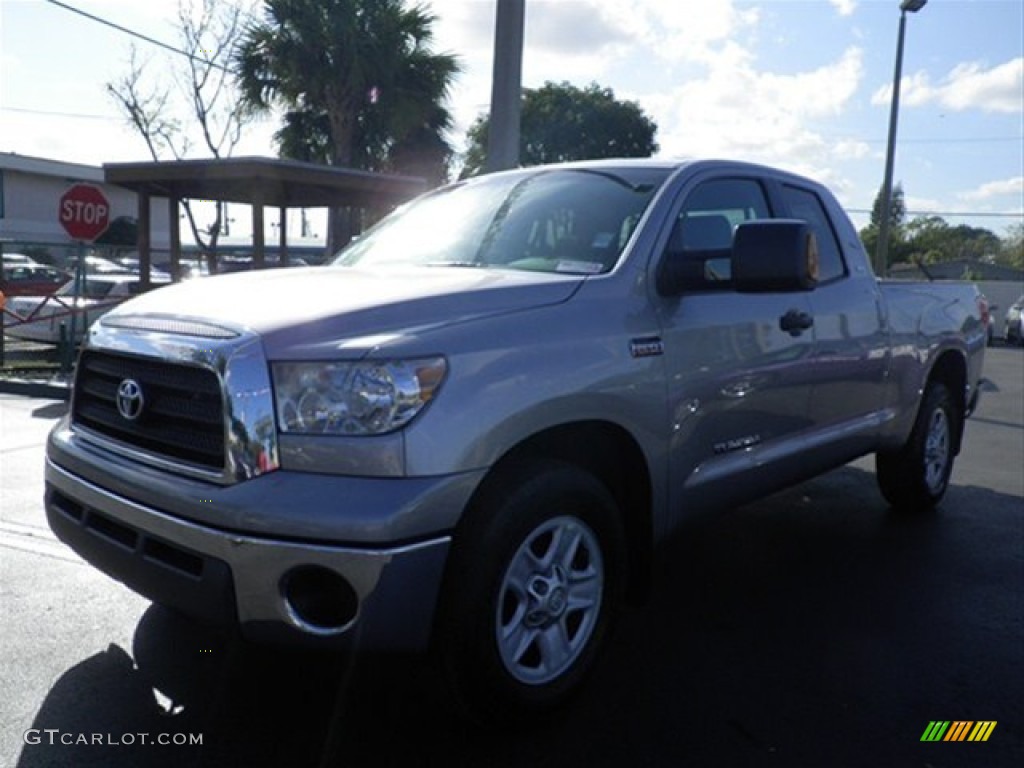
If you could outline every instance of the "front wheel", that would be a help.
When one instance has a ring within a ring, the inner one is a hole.
[[[878,483],[884,497],[895,509],[907,511],[926,511],[935,508],[947,490],[955,454],[955,438],[960,427],[959,413],[946,386],[937,382],[930,382],[926,387],[917,419],[910,436],[901,449],[876,453],[876,471]]]
[[[576,467],[558,463],[533,464],[490,485],[467,513],[470,517],[458,529],[445,584],[444,601],[437,640],[447,676],[466,711],[478,720],[493,721],[502,716],[532,716],[561,704],[575,692],[594,663],[624,591],[625,562],[620,520],[613,497],[595,477]]]

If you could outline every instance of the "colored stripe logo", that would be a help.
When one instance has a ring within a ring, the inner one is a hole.
[[[998,721],[930,721],[919,741],[925,742],[952,741],[960,742],[967,741],[977,742],[988,741]]]

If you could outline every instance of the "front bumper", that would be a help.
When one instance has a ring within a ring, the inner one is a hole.
[[[280,472],[229,487],[204,486],[211,503],[193,502],[192,514],[182,514],[182,502],[200,493],[197,481],[164,475],[162,485],[155,482],[156,469],[130,466],[122,459],[81,444],[63,423],[51,433],[46,470],[46,512],[55,534],[89,562],[146,597],[203,620],[221,624],[237,624],[244,638],[293,644],[343,645],[357,636],[360,647],[377,650],[421,650],[428,644],[450,540],[447,529],[407,538],[386,538],[399,530],[407,532],[411,517],[457,520],[476,478],[365,479]],[[215,519],[218,500],[231,507],[231,494],[259,495],[245,530],[246,515]],[[297,490],[306,488],[303,501],[310,501],[309,486],[322,490],[318,511],[303,503],[304,525],[285,510],[295,510]],[[276,531],[269,529],[270,510],[281,510]],[[388,494],[366,494],[383,483],[393,490]],[[178,508],[165,495],[177,487]],[[358,539],[339,538],[359,530]],[[383,537],[384,544],[367,540],[373,536]]]

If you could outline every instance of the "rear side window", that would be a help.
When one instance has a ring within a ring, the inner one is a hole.
[[[746,221],[771,218],[771,212],[761,184],[753,179],[731,178],[710,180],[701,184],[687,196],[672,231],[667,249],[666,262],[675,272],[686,276],[685,283],[695,290],[725,288],[731,286],[731,251],[733,234],[737,226]]]
[[[782,189],[791,217],[806,221],[814,232],[818,243],[820,266],[819,282],[827,282],[843,276],[847,273],[834,230],[824,207],[817,195],[810,190],[786,184]]]

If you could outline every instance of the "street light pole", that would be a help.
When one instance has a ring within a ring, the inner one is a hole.
[[[880,277],[884,277],[887,271],[893,179],[895,146],[896,140],[903,55],[907,12],[919,12],[928,0],[903,0],[900,4],[900,16],[889,126],[885,170],[882,192],[882,209],[875,260],[875,272]]]
[[[496,0],[495,46],[486,168],[487,173],[512,168],[518,166],[519,156],[521,101],[521,77],[525,16],[525,0]]]

